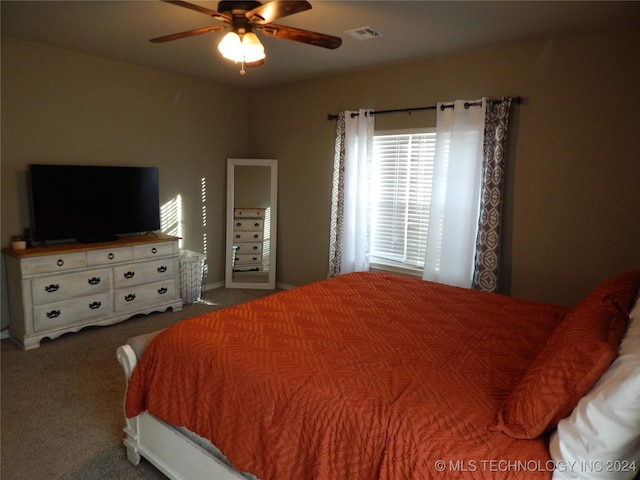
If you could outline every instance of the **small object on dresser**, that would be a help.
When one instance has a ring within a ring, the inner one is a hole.
[[[25,239],[23,237],[19,236],[13,236],[11,244],[11,248],[15,250],[25,250],[27,247],[27,243]]]

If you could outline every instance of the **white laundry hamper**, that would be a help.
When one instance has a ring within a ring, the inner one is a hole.
[[[181,296],[184,304],[191,304],[197,302],[201,297],[203,282],[206,266],[206,255],[188,250],[181,250],[179,258],[180,268],[180,282]]]

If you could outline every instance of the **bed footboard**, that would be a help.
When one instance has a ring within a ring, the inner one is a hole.
[[[126,436],[123,441],[126,448],[128,460],[134,465],[139,465],[142,456],[151,463],[170,479],[175,480],[209,479],[222,480],[246,480],[253,477],[243,475],[236,471],[202,447],[182,434],[176,429],[149,414],[145,411],[129,420],[125,415],[125,426],[123,430]],[[123,367],[127,384],[138,361],[135,350],[128,344],[119,346],[116,354],[119,362]]]
[[[125,417],[125,426],[123,430],[127,437],[123,440],[126,448],[128,460],[134,465],[138,465],[141,459],[138,449],[137,435],[138,427],[138,418],[129,419]],[[122,366],[124,370],[126,383],[128,385],[129,380],[134,369],[137,363],[137,358],[133,349],[130,345],[126,344],[121,346],[117,349],[116,355],[119,362]]]

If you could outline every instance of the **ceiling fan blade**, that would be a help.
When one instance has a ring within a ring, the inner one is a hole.
[[[245,15],[248,20],[253,23],[263,24],[270,23],[275,20],[294,14],[309,10],[312,8],[311,4],[305,0],[294,1],[288,0],[273,0],[248,11]]]
[[[188,37],[196,35],[208,33],[213,31],[217,31],[226,28],[222,26],[212,26],[210,27],[206,27],[169,35],[156,38],[150,40],[150,42],[157,43],[161,43]]]
[[[334,36],[280,25],[270,24],[259,25],[258,23],[254,28],[267,36],[275,37],[309,44],[330,49],[337,49],[342,43],[342,38]]]
[[[162,0],[168,3],[190,9],[204,14],[212,17],[218,20],[228,23],[232,23],[232,18],[229,16],[213,10],[194,4],[185,1],[177,0]]]

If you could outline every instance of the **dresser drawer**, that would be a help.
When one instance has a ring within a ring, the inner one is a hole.
[[[121,247],[119,248],[92,250],[87,252],[87,261],[89,266],[104,265],[115,263],[120,263],[133,260],[134,256],[133,247]]]
[[[31,283],[33,305],[39,305],[59,301],[70,298],[108,291],[111,285],[111,269],[101,269],[58,275],[51,277],[34,278]]]
[[[247,218],[265,218],[265,209],[257,208],[235,208],[234,211],[234,217]]]
[[[262,260],[262,255],[236,255],[235,260],[234,266],[247,265],[252,265],[261,264]]]
[[[164,242],[160,243],[156,243],[134,246],[134,257],[136,260],[140,259],[144,259],[157,257],[168,256],[174,254],[174,248],[175,242]]]
[[[31,275],[35,274],[61,272],[77,268],[87,267],[87,258],[85,252],[75,252],[56,255],[51,255],[29,258],[21,260],[21,263],[23,275]]]
[[[157,282],[152,284],[132,286],[130,288],[118,289],[115,294],[115,312],[133,309],[139,309],[161,303],[165,300],[169,302],[173,300],[175,295],[175,283],[173,279],[169,279],[162,282]]]
[[[234,219],[234,231],[240,231],[255,230],[262,231],[263,227],[264,221],[260,219]]]
[[[236,272],[258,272],[263,271],[263,267],[262,264],[257,264],[255,265],[236,265],[233,267],[233,271]]]
[[[238,243],[234,245],[237,247],[236,252],[237,255],[241,255],[248,254],[246,255],[262,254],[262,247],[263,247],[262,243]]]
[[[174,268],[174,258],[170,257],[153,261],[145,262],[114,267],[114,284],[116,288],[119,288],[128,286],[154,282],[175,277]]]
[[[86,296],[39,306],[33,307],[33,313],[34,331],[39,332],[46,331],[58,327],[67,326],[82,323],[92,318],[107,315],[113,312],[112,305],[111,292],[107,291],[99,294]]]
[[[233,236],[234,242],[263,242],[263,231],[234,231]]]

